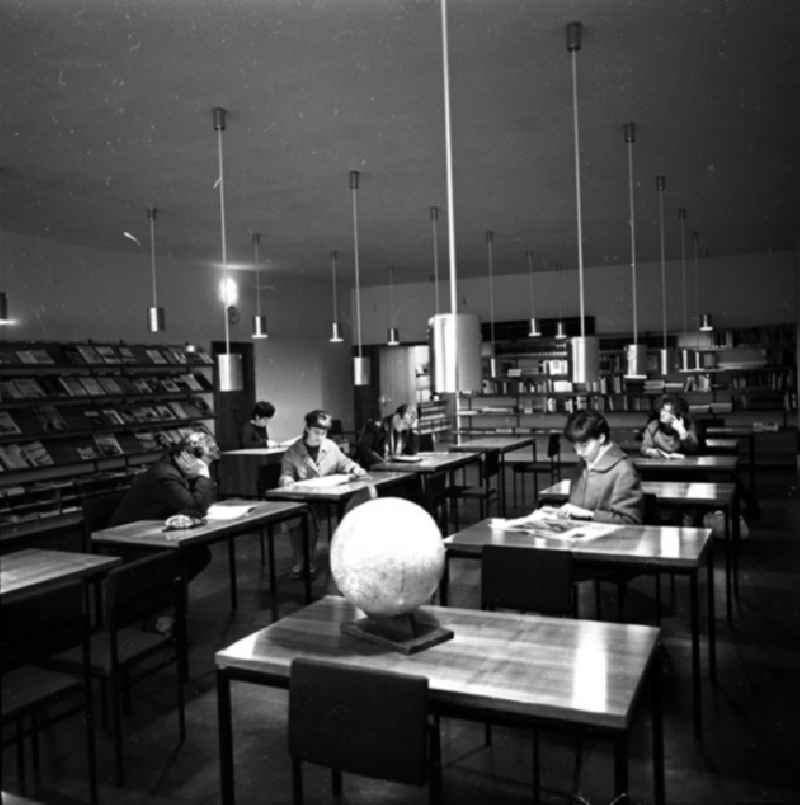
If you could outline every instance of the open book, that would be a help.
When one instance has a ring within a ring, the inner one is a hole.
[[[216,521],[236,519],[248,513],[254,508],[254,504],[212,504],[207,511],[205,519],[208,521]]]
[[[491,521],[492,529],[529,534],[536,537],[564,540],[579,540],[583,541],[602,537],[618,529],[617,525],[613,524],[561,518],[555,514],[555,510],[550,507],[543,507],[522,518],[507,520],[498,518]]]
[[[333,474],[328,476],[308,478],[308,479],[297,481],[293,484],[293,488],[318,489],[327,489],[351,482],[354,478],[349,474]]]

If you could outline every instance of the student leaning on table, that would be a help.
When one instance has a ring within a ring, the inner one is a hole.
[[[580,460],[578,476],[573,478],[568,502],[556,510],[560,516],[578,519],[592,519],[599,522],[627,524],[638,524],[642,522],[643,502],[639,475],[626,453],[610,440],[608,421],[599,412],[581,410],[573,412],[568,418],[564,430],[565,438],[572,443]]]
[[[288,448],[282,459],[279,486],[288,486],[298,481],[340,473],[351,474],[355,476],[365,475],[366,471],[358,464],[343,453],[335,442],[326,437],[332,422],[331,414],[323,410],[315,409],[305,414],[303,435]],[[293,538],[294,563],[291,572],[294,577],[299,577],[302,573],[302,549],[299,538],[295,532]],[[312,506],[313,520],[312,544],[310,554],[311,569],[312,574],[315,569],[313,564],[319,527],[319,508]]]
[[[660,398],[657,411],[652,414],[642,434],[641,453],[646,456],[653,457],[678,455],[697,451],[698,441],[695,429],[688,415],[688,406],[682,398],[666,395]]]

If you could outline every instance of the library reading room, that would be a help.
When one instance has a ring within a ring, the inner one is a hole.
[[[800,666],[800,443],[798,436],[800,257],[797,88],[800,84],[800,2],[782,0],[0,0],[0,107],[0,798],[3,805],[298,805],[302,802],[626,805],[789,805],[800,801],[795,744],[800,701],[792,681]]]

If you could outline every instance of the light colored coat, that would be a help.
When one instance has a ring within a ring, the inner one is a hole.
[[[326,438],[322,440],[316,462],[311,457],[302,436],[288,448],[282,459],[279,486],[286,486],[296,481],[339,473],[349,473],[360,469],[359,465],[344,454],[335,442]]]

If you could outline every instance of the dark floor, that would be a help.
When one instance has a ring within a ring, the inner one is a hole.
[[[800,767],[798,751],[800,644],[800,542],[797,537],[800,509],[794,473],[762,472],[760,476],[761,520],[750,524],[751,536],[742,546],[741,605],[732,628],[718,618],[719,685],[714,690],[707,680],[703,643],[704,741],[698,744],[692,731],[688,589],[678,579],[676,605],[661,622],[667,654],[664,664],[666,791],[669,803],[800,803]],[[172,670],[164,670],[134,688],[134,714],[126,720],[126,759],[129,783],[122,789],[113,788],[110,741],[101,729],[98,743],[101,798],[105,804],[218,803],[216,700],[213,651],[269,623],[270,602],[256,537],[243,537],[238,546],[240,604],[236,615],[230,613],[225,554],[218,545],[213,563],[191,586],[190,613],[191,666],[187,742],[178,747]],[[483,748],[481,726],[446,719],[443,723],[444,796],[451,803],[513,803],[530,802],[531,744],[529,736],[520,730],[496,729],[493,747]],[[291,781],[286,739],[286,693],[235,682],[233,692],[236,791],[239,804],[291,802]],[[542,774],[545,802],[565,802],[568,791],[576,792],[575,802],[609,803],[613,786],[610,748],[599,741],[586,743],[580,779],[574,783],[574,744],[571,738],[542,734]],[[41,782],[30,794],[43,802],[68,803],[87,801],[80,720],[74,717],[52,727],[44,736]],[[346,803],[425,803],[426,794],[415,789],[345,777]],[[631,739],[630,802],[651,802],[649,723],[643,715]],[[457,560],[452,569],[451,604],[458,606],[478,606],[478,563]],[[651,580],[636,581],[626,603],[625,619],[646,621],[655,615]],[[302,604],[301,583],[288,579],[289,557],[284,545],[278,549],[282,614]],[[331,802],[327,771],[306,769],[306,802]],[[14,751],[4,752],[4,788],[16,791]],[[604,593],[603,612],[611,617],[616,611],[612,589]],[[722,571],[715,580],[718,613],[724,612]],[[593,598],[587,589],[582,597],[582,612],[592,612]],[[315,594],[325,592],[326,579],[321,576],[315,583]]]

